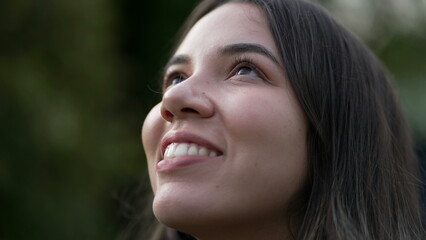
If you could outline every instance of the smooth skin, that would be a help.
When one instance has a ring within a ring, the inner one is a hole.
[[[307,158],[306,139],[307,125],[305,116],[295,97],[287,78],[276,46],[263,12],[256,6],[245,3],[227,3],[211,12],[198,21],[189,32],[169,63],[166,72],[163,100],[151,110],[144,123],[142,130],[142,139],[147,159],[150,178],[154,194],[153,211],[158,220],[171,227],[189,233],[202,240],[217,239],[285,239],[288,235],[286,211],[290,201],[304,187],[307,173]],[[187,156],[165,161],[161,146],[165,138],[180,142],[194,142],[202,145],[207,142],[221,153],[218,157]],[[173,163],[165,170],[158,167],[158,162]],[[188,164],[175,164],[189,160]]]

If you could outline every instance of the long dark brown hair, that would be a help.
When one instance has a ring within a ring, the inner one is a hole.
[[[399,105],[397,97],[391,85],[389,74],[368,48],[352,34],[339,24],[321,7],[313,3],[301,0],[207,0],[200,3],[188,19],[182,31],[182,39],[197,21],[212,10],[227,2],[246,2],[257,5],[264,11],[284,65],[286,73],[294,91],[308,119],[308,130],[307,137],[309,172],[308,183],[303,192],[294,202],[292,212],[291,230],[295,239],[426,239],[421,219],[417,160],[414,153],[412,141]],[[152,239],[192,239],[190,236],[160,225]]]

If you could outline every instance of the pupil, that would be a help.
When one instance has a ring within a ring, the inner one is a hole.
[[[182,76],[178,76],[180,77],[177,77],[172,80],[172,84],[174,85],[179,83],[185,80],[184,79]]]
[[[242,67],[238,72],[237,74],[240,75],[250,74],[251,70],[252,72],[251,68],[247,67]]]

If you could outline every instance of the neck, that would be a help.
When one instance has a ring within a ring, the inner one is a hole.
[[[199,226],[192,228],[188,228],[186,232],[190,234],[195,237],[199,240],[215,240],[219,239],[224,240],[261,240],[265,239],[272,240],[278,240],[291,239],[291,235],[287,224],[282,222],[277,221],[275,222],[271,222],[269,223],[265,222],[253,224],[243,224],[239,223],[238,225],[230,224],[213,224],[209,226]]]

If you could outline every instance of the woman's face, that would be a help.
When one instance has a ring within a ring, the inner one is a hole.
[[[275,44],[266,19],[260,9],[253,5],[241,3],[228,3],[214,10],[196,23],[186,37],[168,64],[165,76],[164,94],[161,102],[151,110],[143,125],[142,138],[147,157],[151,183],[155,194],[153,205],[155,215],[162,222],[172,227],[198,235],[213,233],[242,230],[269,232],[276,228],[282,229],[286,221],[284,214],[289,201],[303,186],[307,171],[306,120],[287,79]]]

